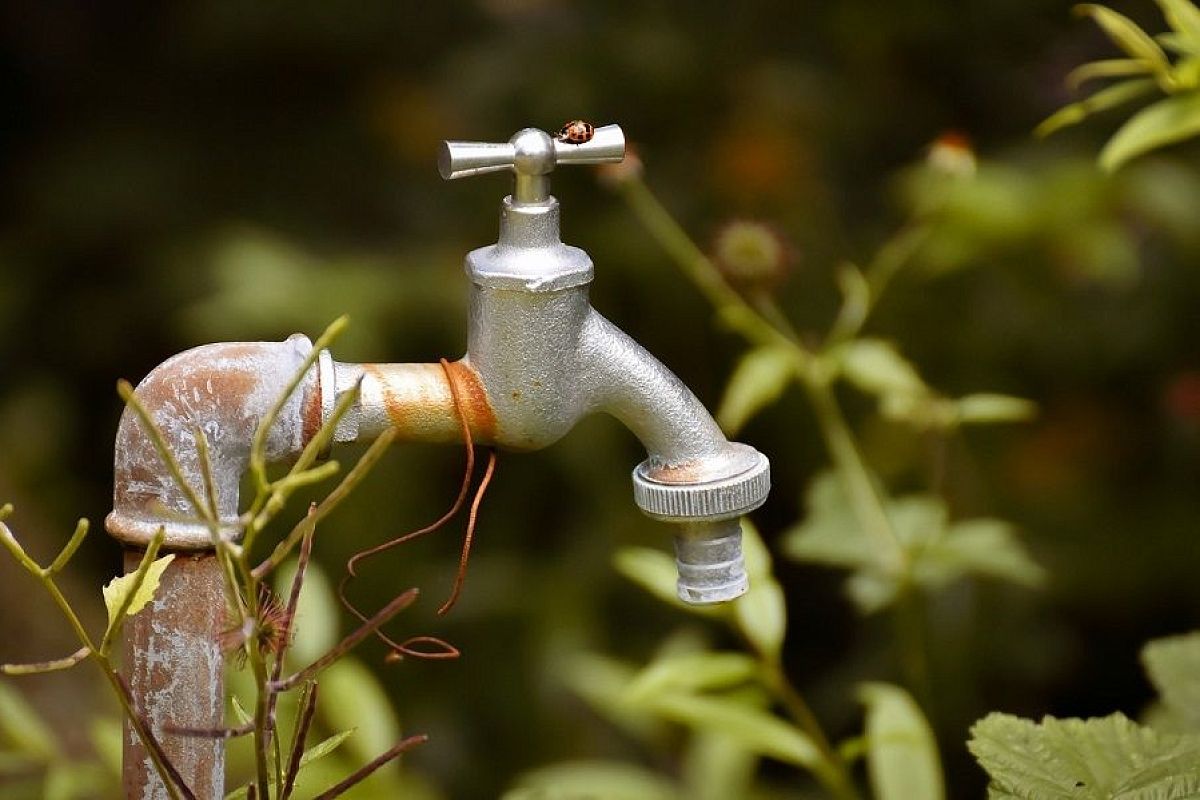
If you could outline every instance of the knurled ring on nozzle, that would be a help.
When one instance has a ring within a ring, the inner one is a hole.
[[[676,465],[663,465],[650,458],[638,465],[633,472],[635,502],[642,511],[650,516],[664,521],[719,520],[741,516],[761,506],[766,500],[770,487],[770,467],[768,458],[752,447],[739,443],[730,443],[721,452]]]

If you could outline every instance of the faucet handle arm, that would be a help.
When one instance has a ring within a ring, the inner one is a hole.
[[[524,203],[544,203],[549,196],[547,175],[559,164],[594,164],[620,162],[625,155],[625,137],[619,125],[606,125],[594,128],[587,126],[591,136],[583,142],[572,142],[562,138],[554,138],[539,129],[527,128],[517,133],[506,143],[444,141],[439,152],[438,162],[439,174],[447,180],[510,169],[516,174],[515,200]]]

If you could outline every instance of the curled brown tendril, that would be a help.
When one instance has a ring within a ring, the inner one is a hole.
[[[337,592],[341,604],[362,623],[368,619],[349,599],[346,591],[350,581],[357,577],[357,567],[363,560],[440,529],[462,509],[470,490],[475,466],[474,443],[469,423],[448,361],[443,358],[439,362],[445,374],[466,451],[466,459],[463,476],[458,494],[450,508],[433,523],[357,553],[346,562],[346,574],[339,583]],[[399,644],[380,630],[376,630],[374,635],[392,649],[386,658],[389,664],[407,657],[430,660],[458,658],[460,651],[448,642],[432,636],[414,636]],[[472,500],[458,568],[450,597],[438,610],[439,616],[447,613],[458,600],[463,586],[479,508],[495,470],[496,455],[494,450],[489,450],[488,466]],[[417,645],[430,645],[434,649],[423,649]]]

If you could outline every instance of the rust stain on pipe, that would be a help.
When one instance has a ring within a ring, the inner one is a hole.
[[[154,602],[128,620],[124,628],[124,672],[138,710],[185,781],[198,798],[222,798],[224,793],[224,743],[219,740],[172,735],[166,732],[167,727],[194,728],[221,728],[224,715],[223,659],[219,638],[226,621],[221,571],[216,558],[212,554],[179,552],[163,574]],[[123,739],[123,784],[126,797],[138,800],[165,800],[168,796],[150,758],[126,720]],[[125,572],[136,571],[143,552],[129,548],[125,554]]]
[[[478,375],[468,362],[452,362],[446,370],[439,364],[369,364],[362,367],[365,379],[376,382],[388,421],[397,428],[401,439],[440,442],[456,442],[462,439],[459,412],[465,416],[474,441],[481,444],[493,443],[496,433],[496,417]],[[448,378],[453,381],[461,409],[456,409]]]
[[[236,534],[239,482],[248,465],[250,446],[259,425],[311,350],[311,343],[302,335],[280,342],[222,343],[197,347],[166,360],[141,382],[135,392],[155,421],[192,489],[203,496],[203,474],[197,453],[195,430],[201,430],[208,441],[219,514],[227,536]],[[178,549],[211,547],[211,535],[164,464],[148,434],[135,413],[127,408],[120,421],[115,448],[114,509],[105,522],[109,532],[129,545],[144,546],[161,525],[166,529],[166,546]],[[271,461],[299,453],[321,422],[321,394],[315,366],[284,406],[267,438],[266,456]]]

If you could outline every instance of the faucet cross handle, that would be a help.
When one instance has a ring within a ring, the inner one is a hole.
[[[625,137],[619,125],[593,127],[585,123],[570,123],[568,129],[578,124],[591,129],[591,137],[577,144],[568,136],[553,137],[544,131],[534,128],[522,129],[506,143],[444,141],[439,153],[438,164],[440,175],[447,180],[512,169],[516,177],[513,201],[519,204],[544,204],[549,198],[548,174],[560,164],[595,164],[621,162],[625,154]]]

